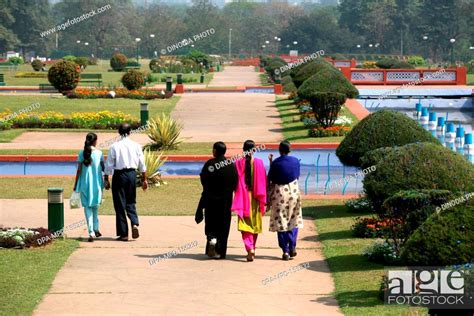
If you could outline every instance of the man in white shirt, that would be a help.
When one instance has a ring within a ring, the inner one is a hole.
[[[145,191],[148,187],[144,157],[141,146],[129,138],[131,131],[131,126],[128,124],[122,124],[118,129],[121,139],[110,146],[107,158],[105,170],[105,188],[110,190],[110,183],[108,177],[113,174],[112,181],[112,191],[114,207],[116,214],[116,224],[117,240],[124,241],[128,241],[128,227],[126,215],[130,218],[132,229],[132,238],[135,239],[139,237],[139,233],[138,229],[139,223],[136,208],[136,172],[137,168],[141,172],[142,188]]]

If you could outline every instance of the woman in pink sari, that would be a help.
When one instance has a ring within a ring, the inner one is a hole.
[[[266,171],[262,159],[252,157],[256,150],[255,143],[251,140],[246,140],[243,147],[244,154],[244,158],[239,159],[235,163],[238,175],[238,183],[231,209],[238,215],[238,230],[241,231],[247,254],[247,261],[252,262],[255,257],[255,251],[258,234],[262,232],[262,217],[265,212],[266,195],[267,187]]]

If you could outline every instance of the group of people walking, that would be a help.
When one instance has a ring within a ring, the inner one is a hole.
[[[213,158],[207,161],[202,169],[200,176],[203,189],[195,217],[197,224],[205,219],[205,232],[207,240],[205,253],[212,258],[226,259],[227,243],[231,225],[231,215],[233,211],[238,216],[238,226],[247,254],[247,261],[254,261],[258,235],[262,233],[263,217],[268,209],[270,213],[270,232],[277,232],[278,242],[283,252],[282,259],[288,260],[296,255],[296,244],[299,228],[303,227],[301,201],[298,180],[300,173],[299,160],[289,155],[290,151],[290,142],[282,141],[279,146],[280,157],[273,161],[273,155],[269,155],[270,168],[267,176],[263,160],[254,157],[256,146],[254,141],[248,140],[243,143],[243,158],[231,161],[226,158],[226,145],[222,142],[216,142],[213,146]],[[128,217],[131,223],[132,239],[139,238],[139,222],[136,206],[136,183],[140,183],[143,190],[147,190],[148,186],[144,157],[141,146],[130,139],[131,128],[129,124],[122,124],[119,128],[120,140],[111,144],[106,161],[102,152],[96,148],[98,139],[96,134],[92,133],[87,134],[83,150],[78,155],[78,164],[74,187],[74,192],[79,192],[87,223],[90,243],[102,236],[99,229],[98,210],[102,202],[102,189],[112,189],[113,203],[116,215],[116,233],[118,241],[129,241]],[[111,184],[108,178],[113,175]]]
[[[288,260],[296,255],[296,245],[298,229],[303,227],[300,192],[298,185],[298,179],[300,175],[300,167],[299,160],[289,155],[290,151],[290,143],[286,141],[281,142],[279,146],[280,157],[273,161],[273,155],[269,155],[270,166],[268,177],[262,160],[254,156],[255,142],[251,140],[246,140],[243,146],[243,157],[232,163],[225,157],[226,145],[222,142],[216,142],[213,146],[213,158],[207,161],[202,169],[200,176],[203,190],[195,217],[197,224],[205,218],[205,233],[207,237],[206,253],[210,258],[222,259],[226,258],[227,250],[227,244],[231,223],[231,211],[238,215],[238,230],[242,233],[242,238],[247,254],[247,261],[252,262],[255,258],[255,253],[258,235],[262,233],[262,218],[268,208],[270,212],[270,232],[277,232],[279,246],[282,250],[282,260]],[[227,160],[225,164],[221,163]]]
[[[84,209],[89,235],[88,241],[93,242],[95,238],[103,236],[99,230],[98,209],[102,202],[102,191],[112,189],[113,203],[116,215],[116,227],[117,241],[128,241],[129,233],[127,215],[131,223],[132,238],[136,240],[139,236],[139,221],[136,206],[136,194],[137,180],[140,180],[143,190],[147,190],[148,186],[144,157],[141,146],[128,137],[131,133],[131,126],[127,124],[121,124],[118,131],[121,138],[110,146],[107,158],[104,162],[103,152],[96,148],[98,139],[95,133],[87,134],[83,150],[79,154],[77,160],[78,164],[73,192],[80,192],[81,202]],[[140,179],[137,179],[137,168],[140,173]],[[108,177],[113,175],[111,185]]]

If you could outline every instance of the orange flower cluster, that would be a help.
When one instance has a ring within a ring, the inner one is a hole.
[[[327,128],[319,127],[313,128],[309,130],[309,136],[312,137],[324,137],[339,136],[343,136],[347,134],[351,129],[350,127],[342,126],[335,125]]]

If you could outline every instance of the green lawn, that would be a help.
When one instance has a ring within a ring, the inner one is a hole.
[[[87,67],[84,71],[84,73],[101,73],[102,75],[103,85],[107,87],[122,86],[121,82],[121,78],[125,72],[118,72],[108,71],[110,67],[108,60],[100,60],[98,65],[92,65]],[[1,73],[4,73],[7,86],[37,86],[41,83],[47,84],[48,80],[45,78],[15,78],[15,74],[18,72],[34,72],[30,64],[23,64],[25,65],[20,65],[16,71],[1,70]],[[193,78],[197,80],[196,82],[186,84],[199,84],[200,74],[196,73],[197,74],[183,74],[183,78]],[[140,70],[150,72],[149,66],[149,60],[140,60],[141,66]],[[161,78],[168,76],[173,76],[173,83],[176,83],[176,74],[161,74],[155,73],[154,76]],[[212,72],[205,75],[205,84],[209,83],[213,76]],[[165,84],[160,82],[155,82],[150,85],[161,84]]]
[[[212,147],[213,143],[200,142],[196,143],[184,143],[180,144],[179,148],[175,150],[170,150],[165,152],[165,154],[170,155],[212,155]],[[72,149],[0,149],[0,155],[76,155],[78,152],[78,150]],[[46,131],[44,130],[36,129],[26,130],[22,129],[20,130],[13,130],[16,131],[22,132],[29,131]],[[85,133],[89,132],[87,129],[82,131],[76,131],[78,132]],[[107,154],[108,150],[102,150],[104,154]],[[47,132],[53,132],[56,130],[47,130]],[[2,135],[0,132],[0,136]]]
[[[55,111],[68,115],[74,112],[94,112],[106,110],[113,111],[121,111],[137,118],[140,118],[140,104],[144,100],[138,100],[121,98],[113,99],[71,99],[61,96],[56,97],[44,96],[22,96],[6,95],[0,97],[0,112],[9,109],[16,112],[32,104],[39,103],[40,107],[33,111],[38,112]],[[152,117],[163,112],[169,114],[175,106],[180,97],[175,95],[169,99],[165,99],[145,100],[149,103],[150,117]]]
[[[22,109],[34,103],[39,103],[40,107],[34,111],[38,112],[55,111],[68,115],[74,112],[95,112],[105,110],[114,111],[121,111],[131,115],[137,119],[140,117],[140,104],[141,100],[123,99],[68,99],[64,97],[34,96],[0,96],[0,113],[8,109],[17,113]],[[176,105],[180,97],[174,96],[170,99],[148,100],[150,112],[150,118],[162,113],[170,114]],[[18,130],[14,130],[0,131],[0,142],[9,142],[27,130],[23,129]],[[87,132],[90,130],[56,129],[29,129],[31,130],[48,131]]]
[[[357,316],[361,315],[368,316],[391,315],[395,316],[402,315],[427,315],[427,309],[413,308],[405,306],[388,306],[378,299],[379,288],[384,269],[383,265],[372,263],[360,254],[364,249],[375,241],[374,239],[353,238],[350,229],[354,222],[355,217],[369,214],[355,214],[349,213],[344,205],[334,203],[330,206],[318,206],[317,200],[314,207],[309,205],[314,201],[308,201],[307,206],[304,211],[305,216],[310,215],[314,217],[319,235],[319,239],[323,244],[323,251],[333,276],[336,288],[335,295],[344,314]]]
[[[73,251],[78,247],[79,243],[77,240],[55,240],[53,244],[45,247],[24,250],[12,249],[0,249],[0,315],[31,315],[35,307],[46,293],[49,289],[58,271],[64,264]]]
[[[468,74],[467,77],[467,84],[470,85],[474,85],[474,74]]]
[[[202,187],[198,178],[190,179],[167,179],[168,185],[158,188],[153,188],[144,193],[141,189],[137,189],[137,207],[140,215],[194,215],[200,196]],[[74,181],[74,177],[68,177],[46,178],[36,177],[38,178],[0,178],[0,198],[11,199],[47,199],[47,188],[52,187],[59,187],[64,188],[64,197],[69,198],[72,192]],[[100,214],[105,215],[114,215],[111,191],[104,191],[104,203],[99,210]]]
[[[292,100],[288,100],[285,98],[276,98],[276,105],[283,123],[283,135],[286,140],[296,142],[315,142],[319,143],[338,142],[342,141],[343,137],[308,137],[308,130],[301,121],[299,112]],[[349,117],[353,120],[353,127],[358,122],[357,118],[344,106],[340,114]]]

